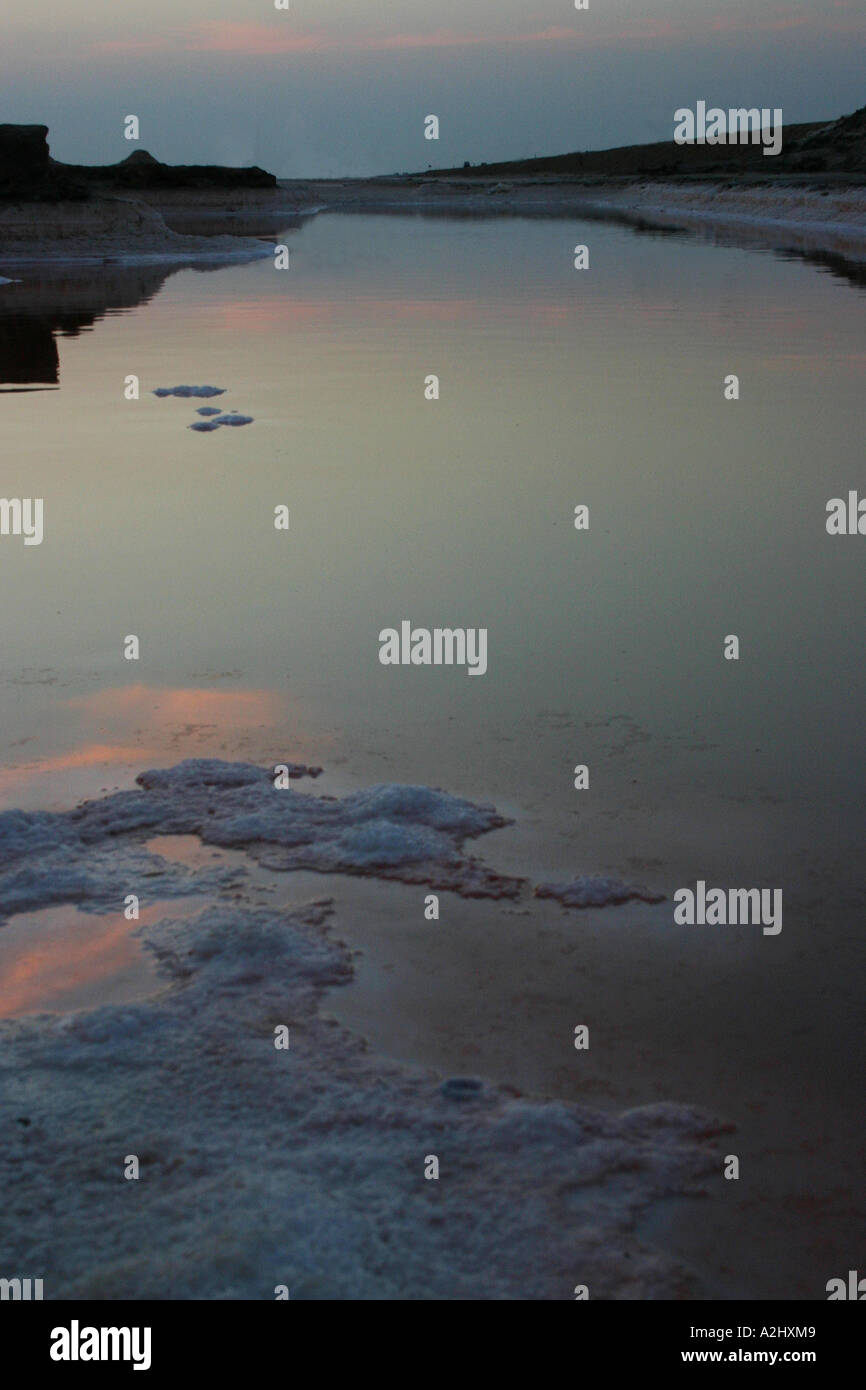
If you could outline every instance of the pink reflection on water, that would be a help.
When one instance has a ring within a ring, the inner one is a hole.
[[[186,899],[181,903],[157,902],[141,907],[139,922],[125,920],[120,903],[117,913],[101,916],[86,913],[71,905],[60,905],[14,916],[0,931],[0,1018],[42,1011],[60,1012],[128,1002],[151,995],[161,986],[152,961],[133,933],[138,926],[154,922],[167,915],[185,917],[200,909],[203,901]]]
[[[0,804],[66,807],[82,797],[96,795],[110,786],[133,786],[135,775],[145,767],[170,765],[188,757],[246,758],[251,761],[304,757],[297,731],[298,717],[293,717],[285,693],[260,688],[223,690],[195,687],[163,687],[141,684],[100,690],[62,702],[67,720],[59,719],[54,727],[54,737],[66,735],[66,746],[0,769]]]

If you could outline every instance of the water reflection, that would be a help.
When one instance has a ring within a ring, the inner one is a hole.
[[[13,916],[0,933],[0,1018],[11,1018],[35,1012],[62,1012],[132,1002],[154,994],[161,986],[154,958],[144,952],[136,931],[167,916],[180,920],[192,916],[206,904],[204,899],[194,897],[183,900],[154,901],[141,907],[138,921],[127,921],[122,911],[101,916],[67,903]]]
[[[56,337],[75,338],[109,315],[124,313],[145,305],[157,295],[169,277],[179,270],[191,268],[205,273],[238,263],[236,259],[211,260],[190,266],[189,261],[155,265],[114,265],[109,258],[100,266],[53,266],[46,272],[43,267],[20,267],[9,273],[19,277],[0,287],[0,392],[59,388],[59,358]]]
[[[56,389],[59,381],[59,359],[51,321],[38,317],[28,317],[22,314],[3,314],[0,318],[0,389],[5,391],[27,389],[27,383],[43,383],[42,387],[32,386],[28,389]]]
[[[153,265],[120,265],[108,258],[101,266],[36,268],[20,270],[21,280],[0,287],[0,392],[59,389],[58,337],[71,338],[91,329],[105,317],[145,305],[157,295],[169,277],[184,268],[206,273],[237,263],[236,258]],[[866,264],[842,253],[813,248],[808,231],[758,226],[682,226],[676,219],[587,205],[579,211],[558,209],[492,209],[489,213],[477,210],[421,208],[390,209],[382,216],[433,221],[545,220],[600,221],[626,227],[639,237],[705,238],[717,244],[770,252],[784,259],[800,259],[859,289],[866,285]],[[258,211],[240,211],[229,218],[230,228],[236,235],[279,238],[306,225],[310,216],[265,215]],[[165,216],[174,231],[199,235],[226,230],[226,214],[176,212]],[[365,208],[344,207],[340,215],[370,214]],[[425,312],[434,313],[435,306],[425,300]]]
[[[202,687],[163,687],[141,684],[131,687],[105,688],[54,703],[53,728],[62,741],[59,748],[0,767],[0,807],[27,805],[57,796],[62,804],[94,794],[107,785],[131,785],[141,768],[174,764],[180,756],[221,757],[242,754],[248,745],[251,761],[262,755],[262,748],[279,750],[289,714],[286,698],[275,691],[259,689],[214,690]]]

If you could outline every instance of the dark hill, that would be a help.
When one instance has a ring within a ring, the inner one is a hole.
[[[51,159],[47,140],[48,128],[43,125],[21,125],[1,124],[0,129],[0,199],[19,201],[54,201],[66,199],[86,199],[93,194],[127,190],[276,188],[276,177],[257,167],[233,168],[218,166],[174,166],[163,164],[145,151],[137,151],[116,165],[88,166],[65,164]]]
[[[179,188],[204,189],[273,188],[277,186],[276,177],[256,166],[237,168],[209,165],[174,166],[161,163],[146,151],[140,149],[115,165],[96,166],[66,165],[51,161],[54,169],[86,185],[122,189],[174,189]]]
[[[496,163],[428,171],[422,176],[430,178],[432,174],[516,178],[544,175],[583,178],[642,176],[651,177],[756,174],[767,175],[816,173],[866,175],[866,107],[832,122],[813,122],[784,126],[782,150],[777,156],[765,157],[761,145],[714,145],[706,144],[678,145],[670,141]]]

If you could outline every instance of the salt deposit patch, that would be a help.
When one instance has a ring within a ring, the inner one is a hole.
[[[459,892],[510,897],[520,887],[465,855],[464,841],[505,823],[495,810],[428,787],[382,785],[338,799],[274,786],[271,770],[217,760],[193,760],[140,775],[138,790],[116,793],[63,813],[10,811],[0,816],[0,900],[6,915],[54,901],[78,901],[91,912],[117,912],[127,891],[167,901],[161,915],[136,929],[163,988],[149,1001],[0,1023],[1,1243],[9,1269],[39,1269],[47,1298],[273,1298],[276,1284],[288,1284],[292,1299],[572,1298],[575,1283],[586,1283],[593,1299],[685,1296],[687,1273],[634,1234],[647,1209],[660,1198],[698,1192],[722,1173],[714,1122],[689,1106],[655,1105],[615,1116],[568,1104],[522,1100],[477,1078],[433,1076],[375,1058],[358,1039],[319,1014],[322,995],[352,979],[351,955],[327,932],[328,899],[285,911],[254,907],[244,895],[245,871],[165,860],[144,842],[162,836],[195,834],[205,843],[237,847],[283,868],[309,867],[451,885]],[[171,898],[207,893],[210,906],[193,917],[174,911]],[[142,1177],[134,1184],[122,1181],[124,1156],[139,1157]],[[281,1023],[291,1030],[288,1050],[274,1048],[274,1028]],[[439,1181],[425,1181],[424,1164],[431,1153],[440,1161]],[[320,771],[297,764],[296,779]]]
[[[191,874],[184,866],[167,862],[144,846],[153,811],[142,804],[138,813],[128,808],[125,819],[112,826],[111,813],[92,826],[88,807],[104,803],[87,803],[71,812],[9,811],[0,814],[0,926],[12,916],[63,903],[85,905],[90,912],[119,912],[129,884],[134,884],[151,899],[183,897],[200,891],[215,892],[237,881],[238,872],[214,866],[205,874]]]
[[[224,414],[217,412],[216,418],[194,422],[188,428],[201,432],[209,432],[225,426],[242,426],[254,422],[252,417],[236,413]]]
[[[613,878],[601,876],[579,876],[570,881],[537,884],[533,894],[540,898],[554,898],[566,907],[578,909],[619,905],[631,900],[639,900],[653,904],[663,901],[665,896],[640,886],[629,884]]]
[[[570,1105],[521,1100],[472,1078],[437,1078],[375,1059],[357,1039],[319,1016],[322,993],[351,979],[350,957],[325,931],[330,904],[322,900],[286,915],[222,905],[188,921],[163,921],[143,933],[168,988],[153,1002],[55,1018],[0,1024],[3,1142],[0,1151],[4,1256],[11,1268],[40,1269],[47,1298],[273,1298],[276,1284],[288,1284],[291,1299],[572,1298],[574,1283],[587,1283],[592,1298],[652,1298],[681,1294],[688,1280],[675,1263],[635,1237],[635,1226],[651,1203],[670,1195],[699,1192],[706,1177],[722,1170],[711,1120],[687,1106],[649,1106],[617,1117]],[[132,1152],[141,1160],[140,1181],[122,1181],[123,1158]],[[439,1157],[440,1179],[426,1182],[423,1163],[430,1153]],[[290,1049],[274,1049],[274,1026],[290,1027]]]
[[[478,804],[426,786],[378,785],[339,798],[275,786],[273,769],[213,759],[189,759],[171,768],[144,772],[137,779],[139,789],[118,792],[66,812],[10,811],[0,815],[0,918],[59,902],[101,901],[101,874],[105,858],[122,854],[127,875],[150,873],[165,879],[168,895],[189,891],[157,858],[152,862],[143,842],[153,835],[195,835],[206,844],[242,850],[271,870],[354,874],[420,884],[470,897],[517,898],[527,881],[498,873],[466,850],[466,842],[510,823],[489,804]],[[602,907],[638,899],[652,904],[662,901],[664,895],[610,877],[580,876],[569,881],[537,884],[535,896],[555,899],[568,908]],[[302,764],[286,764],[291,781],[316,778],[322,769]]]
[[[225,393],[225,388],[218,388],[208,385],[197,386],[191,385],[180,385],[170,388],[157,388],[152,392],[156,396],[162,398],[172,396],[183,398],[198,397],[214,397]]]
[[[78,900],[93,888],[89,867],[95,858],[124,841],[128,853],[146,854],[139,842],[153,834],[197,834],[205,843],[243,849],[271,869],[302,869],[393,878],[472,896],[515,897],[523,880],[499,874],[465,852],[464,841],[509,823],[490,805],[476,804],[424,786],[376,785],[340,799],[274,787],[273,769],[209,759],[193,759],[167,769],[141,773],[138,790],[119,792],[64,813],[10,811],[0,816],[0,850],[5,868],[0,874],[0,903],[10,891],[19,905],[22,897],[47,892],[53,883],[66,889],[64,900]],[[316,777],[322,769],[292,763],[289,777]],[[45,865],[51,862],[51,874],[46,878]]]

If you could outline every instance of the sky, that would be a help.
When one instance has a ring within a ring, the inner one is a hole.
[[[283,177],[368,175],[523,157],[673,138],[674,110],[703,98],[710,105],[782,108],[785,122],[830,119],[866,104],[866,5],[863,0],[588,0],[588,10],[576,11],[573,0],[289,0],[289,10],[277,10],[272,0],[31,0],[2,0],[0,60],[0,122],[48,124],[52,154],[63,161],[86,163],[113,162],[141,148],[171,163],[259,164]],[[440,140],[424,139],[424,120],[433,113],[440,119]],[[140,141],[124,139],[124,117],[139,116]]]

